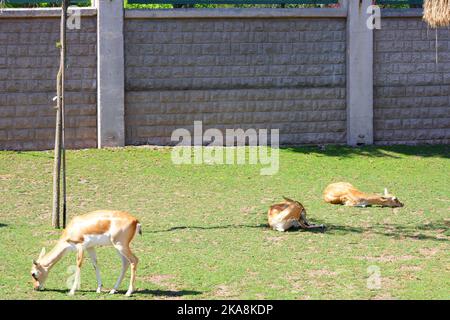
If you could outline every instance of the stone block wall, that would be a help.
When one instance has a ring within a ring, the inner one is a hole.
[[[361,121],[370,128],[370,140],[377,144],[448,144],[450,140],[450,34],[446,28],[437,32],[438,60],[436,64],[436,34],[421,21],[421,9],[382,10],[382,29],[374,31],[373,50],[364,51],[349,30],[349,23],[364,13],[343,9],[325,9],[171,10],[126,10],[124,17],[94,8],[84,9],[80,29],[68,31],[67,112],[67,148],[84,148],[97,147],[97,143],[111,132],[125,138],[125,144],[132,145],[148,144],[169,145],[172,131],[181,128],[192,129],[194,121],[203,121],[204,128],[279,129],[281,145],[334,144],[352,144],[351,139],[361,127]],[[0,150],[41,150],[54,148],[55,109],[53,100],[60,52],[55,45],[59,38],[59,14],[57,9],[3,10],[0,15]],[[350,82],[348,71],[349,50],[371,66],[373,52],[373,75],[355,71]],[[365,105],[348,103],[360,91],[355,84],[366,83],[372,88],[373,79],[373,112],[370,93]],[[103,12],[103,23],[124,19],[124,29],[97,30],[98,13]],[[103,93],[107,100],[97,99],[97,64],[104,65]],[[110,40],[99,60],[97,56],[97,36],[99,41]],[[124,76],[106,67],[110,61],[116,61]],[[124,40],[124,52],[115,49],[112,39]],[[351,116],[351,111],[367,110],[363,117]],[[117,110],[117,117],[107,112]],[[103,120],[98,128],[97,116]],[[348,44],[354,39],[352,49]],[[121,97],[125,92],[125,103]]]
[[[39,150],[52,149],[54,145],[55,117],[55,102],[51,100],[56,94],[56,77],[59,66],[59,51],[56,47],[56,43],[59,39],[59,18],[47,17],[27,18],[0,18],[0,150]],[[80,30],[67,30],[68,49],[66,81],[66,143],[68,148],[82,148],[97,147],[96,117],[97,113],[96,102],[96,17],[82,17]]]
[[[345,143],[346,117],[346,67],[346,19],[296,19],[125,19],[125,51],[126,91],[125,106],[126,144],[170,144],[171,132],[178,128],[191,128],[195,119],[203,121],[205,128],[280,128],[280,144],[296,144]]]
[[[419,18],[383,18],[382,23],[382,30],[375,30],[374,63],[374,139],[376,144],[395,144],[450,143],[450,33],[448,29],[440,29],[437,34],[438,52],[438,63],[436,63],[436,34],[435,30],[428,29],[426,24]]]

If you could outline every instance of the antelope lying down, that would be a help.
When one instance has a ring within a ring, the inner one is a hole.
[[[52,267],[69,251],[77,251],[77,267],[75,275],[75,280],[69,294],[73,295],[80,285],[80,270],[82,265],[84,249],[88,252],[96,272],[98,286],[97,293],[101,293],[102,283],[97,263],[95,248],[97,246],[114,246],[122,260],[122,269],[119,277],[114,287],[110,292],[110,295],[116,293],[121,283],[129,265],[131,264],[131,277],[129,287],[125,295],[130,296],[133,292],[135,288],[135,281],[138,259],[132,252],[129,246],[136,233],[141,234],[141,226],[137,219],[126,212],[105,210],[92,212],[85,215],[75,217],[68,225],[55,247],[46,255],[44,247],[37,260],[33,260],[31,272],[33,280],[34,289],[38,290],[42,290],[45,282]]]
[[[386,187],[384,191],[384,195],[371,194],[367,194],[357,190],[354,186],[349,183],[345,182],[337,182],[339,183],[334,183],[327,186],[323,194],[325,202],[333,204],[341,204],[346,206],[367,207],[365,206],[378,205],[384,207],[403,207],[403,203],[402,203],[394,196],[389,194]]]
[[[293,227],[295,228],[312,229],[325,229],[324,225],[316,225],[310,224],[306,218],[306,210],[300,202],[292,200],[288,198],[283,197],[285,201],[281,203],[273,205],[269,208],[268,213],[268,221],[271,228],[275,230],[283,232]]]

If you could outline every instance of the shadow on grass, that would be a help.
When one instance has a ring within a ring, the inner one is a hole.
[[[195,229],[204,230],[225,229],[229,229],[236,228],[234,229],[247,228],[255,228],[271,230],[268,224],[259,224],[255,225],[231,225],[209,226],[183,226],[173,227],[165,230],[149,231],[149,233],[153,233],[170,232],[180,230],[184,230]],[[323,233],[324,231],[322,228],[307,229],[297,228],[291,228],[285,232],[316,232]],[[325,231],[328,229],[325,225]]]
[[[357,227],[327,223],[322,221],[315,221],[316,224],[325,224],[325,229],[323,230],[319,228],[314,229],[291,228],[285,232],[303,232],[324,233],[334,235],[350,233],[370,233],[397,238],[408,238],[418,240],[429,240],[441,242],[450,242],[448,239],[442,238],[437,238],[436,236],[423,234],[423,231],[434,231],[446,235],[449,229],[449,222],[443,220],[432,223],[420,225],[409,225],[405,226],[396,224],[375,224],[369,227]],[[267,224],[258,224],[256,225],[232,225],[210,226],[181,226],[173,227],[165,230],[147,231],[150,233],[173,232],[173,231],[194,229],[203,230],[225,229],[236,228],[257,228],[271,230]]]
[[[148,231],[149,233],[153,233],[170,232],[179,230],[192,229],[207,230],[220,229],[241,228],[268,228],[268,224],[258,224],[256,225],[230,225],[210,226],[180,226],[174,227],[164,230]]]
[[[5,227],[7,227],[9,225],[1,223],[0,224],[0,228]]]
[[[141,289],[143,290],[138,290],[132,294],[147,294],[160,297],[180,297],[188,295],[198,295],[203,293],[199,291],[189,290],[181,290],[177,291],[169,290],[155,290]]]
[[[156,296],[161,297],[180,297],[188,295],[198,295],[203,293],[199,291],[189,290],[181,290],[177,291],[171,290],[155,290],[143,289],[139,289],[133,293],[133,295],[144,294]],[[77,290],[75,294],[75,298],[77,293],[92,293],[99,295],[109,295],[109,291],[102,291],[102,293],[97,294],[95,290]],[[68,294],[69,290],[67,289],[46,289],[43,291],[51,292],[55,292],[63,294]],[[120,290],[114,294],[117,295],[125,295],[126,290]]]
[[[343,158],[360,157],[360,156],[367,157],[376,157],[399,158],[401,157],[399,156],[391,154],[392,152],[408,156],[433,157],[450,158],[450,145],[428,145],[408,146],[404,145],[388,146],[375,146],[353,147],[330,145],[331,146],[311,147],[280,147],[282,149],[304,154],[311,154],[323,156]]]
[[[62,289],[50,288],[46,288],[42,291],[38,291],[41,292],[54,292],[64,294],[68,294],[70,290],[68,289]],[[75,298],[76,297],[76,293],[96,293],[96,290],[77,290],[75,294]],[[98,295],[104,294],[108,293],[106,291],[99,294]]]
[[[314,228],[306,229],[304,229],[300,227],[293,227],[285,231],[285,232],[289,233],[294,232],[302,232],[321,233],[326,233],[328,229],[328,225],[324,225],[324,227],[320,227],[318,226]]]
[[[53,155],[51,154],[39,151],[23,151],[5,150],[14,154],[22,156],[38,158],[42,158],[53,159]]]
[[[407,156],[436,157],[450,158],[450,145],[430,145],[424,144],[422,145],[406,145],[380,146],[372,146],[350,147],[343,145],[323,145],[318,147],[316,146],[290,146],[288,145],[279,147],[283,150],[287,150],[304,154],[314,154],[322,156],[337,157],[345,158],[350,157],[364,156],[367,157],[379,157],[398,158],[400,157],[389,153],[395,153]],[[50,153],[30,151],[23,151],[5,150],[5,151],[28,157],[33,157],[53,159],[53,155]]]
[[[437,238],[436,236],[424,234],[420,231],[434,231],[445,235],[448,231],[448,222],[444,221],[440,222],[429,223],[431,224],[406,226],[395,224],[374,224],[373,226],[361,228],[362,227],[355,227],[342,225],[332,224],[327,225],[327,234],[334,234],[359,233],[371,233],[400,239],[401,238],[405,238],[419,240],[428,240],[442,242],[450,242],[448,239],[442,238]]]

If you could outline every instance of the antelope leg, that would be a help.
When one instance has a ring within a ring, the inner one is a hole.
[[[322,223],[321,225],[312,224],[307,220],[305,212],[302,212],[301,215],[299,223],[301,227],[301,228],[306,229],[325,229],[325,227]]]

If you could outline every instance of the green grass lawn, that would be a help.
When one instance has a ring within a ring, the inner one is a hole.
[[[260,165],[171,165],[170,149],[135,148],[71,151],[67,153],[69,217],[102,208],[127,210],[140,219],[144,235],[133,240],[132,247],[139,259],[136,299],[425,299],[450,299],[449,225],[450,221],[450,146],[432,146],[410,147],[398,146],[355,149],[341,147],[284,149],[280,151],[280,172],[273,176],[260,176]],[[32,259],[37,257],[43,245],[49,250],[55,243],[61,232],[51,228],[52,152],[0,152],[0,299],[125,299],[122,294],[111,296],[106,293],[114,284],[120,270],[120,260],[113,248],[100,248],[98,252],[105,293],[96,294],[95,273],[87,257],[82,271],[81,288],[73,298],[68,296],[66,282],[76,258],[73,253],[65,257],[51,272],[44,292],[33,292],[29,273]],[[327,184],[341,180],[348,181],[365,191],[382,192],[385,186],[405,204],[405,208],[351,208],[328,205],[321,200],[321,193]],[[280,200],[283,195],[294,198],[305,204],[310,222],[326,224],[329,229],[324,233],[297,231],[281,233],[266,228],[266,214],[268,206]],[[380,269],[381,289],[367,289],[370,266]],[[121,287],[124,294],[128,284],[129,271]]]

